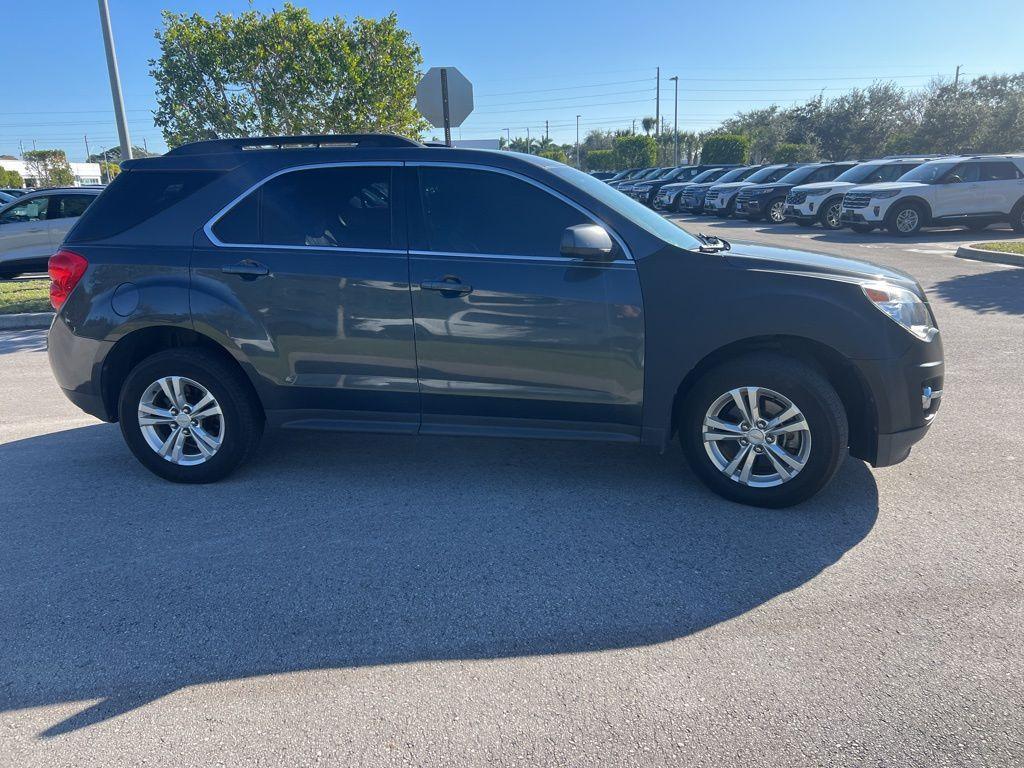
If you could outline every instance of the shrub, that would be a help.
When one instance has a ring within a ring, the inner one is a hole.
[[[747,136],[724,134],[710,137],[704,141],[701,156],[701,162],[705,164],[740,164],[748,161],[750,148],[750,140]]]

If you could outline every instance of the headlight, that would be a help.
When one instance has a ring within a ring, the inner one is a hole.
[[[900,194],[902,190],[885,190],[883,191],[873,191],[869,193],[871,198],[876,199],[886,199],[894,197]]]
[[[755,190],[750,193],[753,195],[758,195],[769,194],[775,192],[777,188],[766,188]]]
[[[918,338],[928,341],[935,330],[928,308],[917,294],[912,291],[884,282],[863,283],[861,287],[865,295],[874,306]]]
[[[806,191],[806,195],[809,197],[815,197],[824,195],[829,193],[833,190],[830,188],[826,188],[822,189],[815,189]]]

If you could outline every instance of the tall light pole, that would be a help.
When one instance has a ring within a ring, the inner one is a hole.
[[[507,137],[507,144],[506,149],[511,152],[511,145],[510,128],[506,128],[502,130],[505,130]]]
[[[110,20],[107,0],[98,0],[101,24],[104,40],[108,71],[118,133],[121,150],[121,161],[133,158],[129,132],[125,116],[125,112]]]
[[[656,133],[656,137],[660,137],[660,65],[656,70],[656,124],[655,129]]]
[[[531,153],[530,149],[531,145],[530,132],[530,128],[526,127],[527,140],[526,153],[529,154]]]
[[[675,90],[674,128],[674,163],[677,167],[680,163],[679,148],[678,117],[678,88],[679,76],[674,76],[669,79],[674,82]]]
[[[581,170],[580,153],[579,128],[581,115],[578,114],[576,117],[576,152],[577,168]]]

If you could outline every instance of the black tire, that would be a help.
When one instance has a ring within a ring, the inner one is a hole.
[[[842,207],[842,197],[837,197],[832,199],[828,200],[820,207],[817,219],[823,228],[828,231],[834,231],[844,228],[839,217]],[[835,210],[835,216],[833,219],[834,224],[829,224],[829,211]]]
[[[812,497],[830,482],[846,455],[848,446],[848,422],[841,400],[834,389],[820,372],[803,362],[774,353],[754,353],[727,362],[707,372],[689,391],[681,408],[678,424],[680,440],[684,454],[696,475],[710,488],[721,496],[739,503],[770,508],[780,508],[794,505]],[[706,412],[718,398],[734,388],[756,386],[773,390],[785,396],[803,413],[810,431],[811,449],[804,466],[792,479],[772,487],[751,487],[727,477],[712,461],[704,447],[703,425]]]
[[[156,353],[137,364],[129,374],[122,387],[119,398],[119,419],[124,439],[138,460],[153,473],[169,481],[181,483],[207,483],[219,480],[231,473],[253,453],[259,444],[264,426],[264,416],[256,396],[240,371],[213,353],[198,348],[177,348]],[[147,443],[139,423],[138,405],[143,394],[150,385],[165,376],[181,376],[191,379],[206,388],[216,399],[223,414],[223,442],[213,455],[203,463],[190,466],[176,464],[163,458]]]
[[[854,232],[861,234],[867,234],[875,230],[875,226],[870,224],[851,224],[850,227]]]
[[[1011,222],[1010,222],[1014,232],[1019,233],[1024,233],[1024,198],[1018,202],[1011,213]]]
[[[785,197],[779,197],[768,201],[765,207],[765,217],[770,224],[781,224],[785,222],[784,207],[785,201]]]
[[[735,195],[734,197],[719,214],[719,217],[727,219],[735,217]]]
[[[887,217],[887,229],[892,234],[901,237],[910,237],[919,233],[925,222],[925,213],[920,204],[912,202],[897,203],[889,213]],[[901,230],[898,224],[899,217],[906,211],[913,211],[917,213],[916,225],[911,228]]]

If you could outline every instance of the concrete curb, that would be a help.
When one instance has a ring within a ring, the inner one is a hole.
[[[1018,254],[982,249],[969,246],[960,246],[955,255],[960,258],[990,262],[1019,267],[1024,267],[1024,254]]]
[[[49,328],[54,316],[54,312],[40,312],[34,313],[0,314],[0,330],[11,330],[44,329]]]

